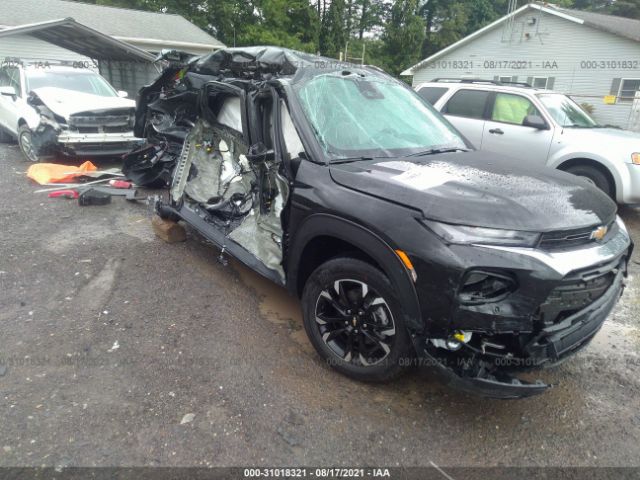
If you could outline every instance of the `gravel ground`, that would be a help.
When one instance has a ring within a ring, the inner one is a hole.
[[[441,386],[427,370],[415,370],[393,384],[378,386],[355,383],[328,369],[313,351],[303,332],[299,304],[281,289],[233,262],[227,268],[215,261],[219,251],[190,234],[186,243],[167,245],[153,235],[148,207],[115,198],[109,207],[79,207],[76,202],[33,193],[35,187],[23,176],[27,167],[14,144],[0,146],[0,246],[0,466],[152,466],[317,465],[454,466],[640,466],[639,254],[634,254],[628,290],[590,348],[556,369],[540,372],[538,377],[558,385],[544,396],[516,401],[487,400],[468,396]],[[640,237],[640,210],[625,207],[621,214],[636,237]]]

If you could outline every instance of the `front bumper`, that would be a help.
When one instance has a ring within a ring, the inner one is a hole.
[[[515,366],[526,366],[535,365],[540,361],[551,361],[555,363],[561,361],[587,345],[599,330],[621,296],[624,286],[624,272],[620,271],[617,275],[614,283],[605,294],[589,306],[564,320],[561,324],[542,330],[535,339],[530,342],[527,349],[531,356],[523,359],[512,359],[504,365]],[[520,380],[510,375],[506,370],[500,369],[489,363],[481,363],[466,376],[459,367],[460,362],[452,363],[450,358],[439,356],[431,350],[423,348],[422,355],[430,365],[434,366],[441,380],[446,384],[465,392],[488,397],[505,399],[522,398],[540,394],[552,386],[539,381],[531,383]]]
[[[478,258],[485,262],[500,262],[500,268],[517,270],[520,287],[517,292],[498,302],[469,306],[454,303],[449,313],[448,336],[457,331],[472,332],[472,340],[453,351],[444,348],[442,340],[432,341],[433,338],[447,339],[441,330],[438,336],[430,335],[416,343],[416,349],[429,365],[433,365],[445,383],[467,392],[497,398],[519,398],[543,393],[549,386],[541,382],[527,383],[511,376],[511,372],[551,365],[562,361],[587,345],[598,331],[622,294],[627,265],[633,246],[624,225],[619,221],[619,230],[604,243],[557,252],[547,252],[535,249],[477,246],[475,252],[468,252],[472,268],[478,268]]]
[[[73,156],[91,155],[94,156],[110,156],[121,155],[127,153],[143,144],[144,140],[133,135],[133,132],[121,133],[78,133],[63,131],[58,135],[57,142],[61,149],[63,154]]]
[[[627,186],[623,186],[622,194],[620,199],[623,204],[636,204],[640,203],[640,165],[629,163],[625,164],[629,174],[629,183]]]

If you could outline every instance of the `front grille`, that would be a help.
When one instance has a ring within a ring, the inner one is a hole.
[[[580,229],[558,231],[543,233],[538,247],[545,250],[559,250],[588,244],[596,241],[591,236],[598,226],[594,226]],[[618,227],[616,222],[613,221],[608,224],[608,229],[607,238],[616,233]]]
[[[115,110],[102,113],[91,114],[87,113],[72,115],[69,120],[69,124],[70,128],[74,129],[81,133],[120,133],[132,130],[133,111],[128,110]]]
[[[93,127],[77,127],[76,130],[79,133],[86,133],[88,134],[93,133],[97,134],[98,133],[125,133],[130,132],[132,128],[127,124],[125,125],[115,126]]]
[[[553,289],[543,304],[539,307],[539,316],[545,327],[559,322],[576,312],[586,307],[604,294],[612,284],[621,268],[624,268],[624,260],[619,258],[613,261],[573,272],[566,276],[560,285]]]

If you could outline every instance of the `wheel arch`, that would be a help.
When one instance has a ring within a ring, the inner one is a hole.
[[[287,256],[287,288],[293,294],[300,297],[306,281],[313,271],[325,261],[345,254],[366,261],[381,270],[396,288],[398,298],[407,316],[407,326],[413,331],[420,331],[424,327],[421,317],[419,303],[414,284],[407,269],[390,245],[373,232],[351,221],[327,214],[314,214],[304,220],[293,240]]]
[[[595,168],[606,176],[612,188],[614,198],[618,198],[620,194],[622,186],[622,180],[620,179],[619,172],[615,169],[601,161],[592,158],[584,157],[574,157],[563,161],[555,167],[559,170],[566,171],[573,166],[589,166]]]

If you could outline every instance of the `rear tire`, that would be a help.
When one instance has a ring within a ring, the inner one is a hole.
[[[614,188],[606,174],[597,168],[589,165],[577,165],[566,169],[567,172],[585,179],[598,188],[614,200]]]
[[[321,357],[331,366],[343,374],[357,380],[373,382],[384,382],[392,380],[403,372],[403,365],[409,365],[413,356],[412,344],[405,325],[404,314],[391,283],[381,271],[366,262],[351,258],[336,258],[323,264],[314,271],[306,282],[302,297],[305,330],[311,342]]]
[[[30,129],[25,125],[21,125],[18,130],[18,144],[22,153],[26,160],[33,162],[39,162],[40,158],[33,148],[32,137],[32,133]]]

